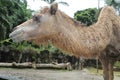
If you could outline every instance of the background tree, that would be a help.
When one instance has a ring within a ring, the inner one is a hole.
[[[74,14],[74,18],[84,24],[88,25],[88,26],[96,22],[98,17],[99,10],[95,8],[88,8],[90,9],[86,9],[84,10],[78,11]]]
[[[2,59],[9,61],[11,61],[11,58],[13,59],[15,58],[19,58],[16,55],[18,53],[22,53],[23,50],[22,47],[24,48],[26,48],[21,45],[16,45],[16,43],[14,43],[11,41],[9,40],[11,39],[7,39],[9,36],[9,34],[14,27],[22,23],[28,19],[32,16],[32,11],[29,9],[27,9],[27,1],[25,0],[0,0],[0,57],[1,55],[3,56],[1,57],[0,58],[0,60],[4,60]],[[10,59],[7,60],[6,57],[7,59],[7,55],[9,59],[10,57]],[[16,54],[14,54],[15,52]]]
[[[113,6],[118,12],[120,16],[120,3],[118,3],[114,0],[105,0],[106,4],[110,6]]]
[[[26,0],[0,0],[0,33],[1,37],[0,35],[0,41],[4,39],[8,38],[9,33],[11,32],[12,28],[25,21],[31,17],[31,10],[27,9],[27,4]]]
[[[47,2],[49,4],[51,4],[57,0],[41,0]],[[57,2],[64,5],[69,6],[69,4],[65,2],[61,1],[59,2]]]

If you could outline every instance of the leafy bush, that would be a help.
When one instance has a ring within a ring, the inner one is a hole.
[[[0,35],[0,40],[3,40],[9,37],[10,36],[8,36],[11,31],[14,27],[30,18],[32,14],[31,12],[33,12],[31,10],[27,9],[27,4],[26,0],[0,0],[0,31],[1,37]]]
[[[120,66],[120,62],[118,61],[114,64],[116,65],[114,66],[119,68]]]
[[[74,14],[74,18],[84,24],[88,25],[88,26],[96,22],[98,17],[99,11],[98,9],[94,8],[89,8],[89,9],[78,11]]]

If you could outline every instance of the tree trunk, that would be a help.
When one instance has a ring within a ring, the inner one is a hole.
[[[20,63],[22,58],[23,53],[20,53],[20,54],[19,58],[18,63]]]
[[[23,63],[18,63],[12,62],[14,63],[0,63],[0,67],[9,67],[22,68],[38,68],[36,69],[45,68],[51,68],[60,69],[64,69],[71,70],[72,68],[70,63],[66,63],[54,64],[37,64],[29,62]]]
[[[99,59],[97,57],[96,62],[97,73],[99,73]]]
[[[84,69],[83,68],[84,62],[84,58],[81,57],[80,60],[80,70]]]

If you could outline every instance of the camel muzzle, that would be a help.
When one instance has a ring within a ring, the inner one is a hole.
[[[20,29],[18,29],[14,30],[12,33],[11,32],[9,36],[13,41],[17,42],[21,42],[20,41],[24,40],[25,36],[24,38],[24,30]]]

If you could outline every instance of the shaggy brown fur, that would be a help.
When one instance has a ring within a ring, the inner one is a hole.
[[[77,57],[92,58],[96,58],[97,56],[100,60],[103,66],[104,72],[104,80],[113,80],[113,73],[112,68],[113,70],[113,64],[116,60],[117,59],[112,59],[112,54],[115,54],[120,55],[120,19],[116,14],[115,10],[111,7],[108,6],[104,7],[100,13],[97,23],[88,27],[85,27],[85,25],[82,25],[68,16],[64,13],[59,10],[57,10],[57,4],[52,4],[51,8],[45,7],[47,8],[42,9],[40,13],[36,14],[34,18],[18,26],[16,30],[10,34],[10,37],[17,41],[26,40],[35,42],[37,44],[45,43],[45,44],[49,41],[51,41],[53,44],[54,45],[63,50],[68,52]],[[50,11],[53,10],[55,11]]]

